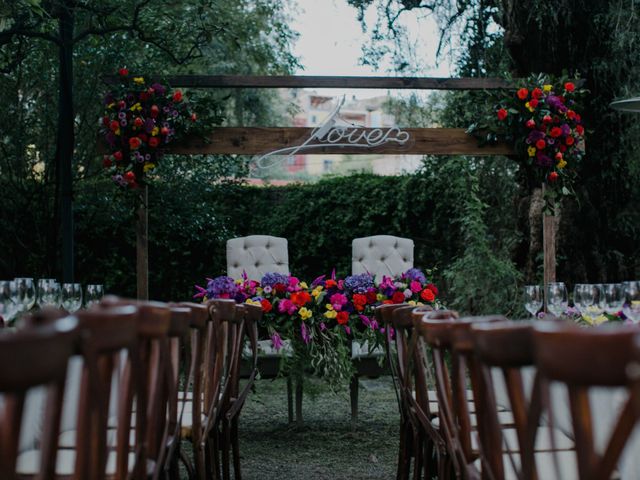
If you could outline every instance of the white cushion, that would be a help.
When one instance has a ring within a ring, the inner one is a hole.
[[[414,244],[413,240],[404,238],[386,235],[374,236],[354,239],[352,242],[352,274],[356,274],[369,273],[375,276],[377,282],[381,281],[383,275],[394,277],[403,273],[407,270],[413,267],[414,255]]]
[[[23,475],[36,475],[40,470],[41,452],[38,450],[29,450],[22,453],[18,456],[16,467],[16,473]],[[75,470],[75,464],[76,454],[75,450],[57,450],[56,473],[59,475],[72,475]],[[116,467],[117,456],[116,452],[112,451],[108,454],[106,469],[107,475],[115,475]],[[137,457],[133,452],[128,455],[128,465],[130,472],[133,468]]]
[[[262,235],[254,235],[245,237],[234,238],[227,241],[227,275],[235,279],[240,279],[245,271],[249,279],[260,280],[265,273],[274,272],[289,274],[288,246],[285,238]]]
[[[498,418],[500,425],[513,425],[514,423],[512,412],[506,411],[498,412]],[[471,427],[477,427],[477,419],[475,413],[470,413],[470,421]],[[434,418],[433,421],[434,426],[439,427],[439,418]]]
[[[535,449],[537,452],[550,451],[553,449],[558,450],[573,450],[575,447],[573,440],[566,436],[563,432],[558,429],[554,429],[544,426],[540,426],[537,431]],[[520,448],[516,428],[505,428],[502,430],[503,440],[503,447],[505,451],[518,452]],[[479,440],[477,430],[472,433],[472,448],[477,451],[479,450]],[[552,444],[551,437],[553,432],[554,441]]]
[[[367,340],[361,343],[357,341],[352,341],[352,359],[361,358],[375,358],[382,357],[386,354],[383,346],[377,346],[371,349]]]
[[[538,478],[542,480],[578,480],[577,459],[574,451],[543,452],[535,453],[535,459]],[[520,466],[520,458],[518,454],[503,454],[504,476],[504,480],[518,480],[519,476],[514,469],[513,462],[519,470]],[[477,469],[481,470],[481,462],[479,458],[474,463]],[[556,463],[557,463],[559,471],[559,476],[556,472]],[[555,461],[554,456],[558,459]]]
[[[273,347],[271,340],[262,340],[258,341],[258,355],[265,357],[276,357],[281,356],[292,357],[293,353],[290,340],[285,339],[283,342],[283,346],[278,351]],[[250,343],[246,341],[243,351],[243,357],[246,359],[250,359],[252,355]]]

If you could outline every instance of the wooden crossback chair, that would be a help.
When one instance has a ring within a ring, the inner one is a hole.
[[[533,337],[536,365],[544,381],[558,382],[567,386],[575,445],[575,455],[573,463],[557,457],[553,463],[554,478],[579,478],[583,480],[600,480],[612,478],[621,455],[639,418],[637,380],[632,373],[637,357],[636,345],[638,330],[636,326],[625,326],[587,328],[583,329],[554,322],[545,322],[535,328]],[[629,395],[624,401],[622,409],[603,450],[596,451],[594,436],[593,415],[589,399],[590,390],[595,387],[625,388]]]
[[[20,437],[26,396],[30,389],[40,386],[47,386],[47,397],[43,428],[38,451],[38,460],[35,466],[34,478],[47,480],[55,477],[59,432],[68,360],[75,350],[78,338],[77,320],[71,316],[45,325],[18,332],[4,331],[0,333],[0,392],[2,396],[2,403],[0,407],[0,478],[11,480],[19,478],[19,469],[20,465],[18,441]]]

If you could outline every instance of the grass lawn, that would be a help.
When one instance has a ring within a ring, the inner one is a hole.
[[[256,381],[256,391],[249,396],[240,418],[240,427],[243,480],[344,479],[389,479],[395,477],[398,442],[399,415],[395,393],[389,376],[376,379],[361,379],[359,402],[360,415],[357,432],[350,432],[350,404],[347,385],[340,393],[334,393],[319,384],[311,384],[312,394],[305,394],[303,408],[305,424],[303,429],[299,431],[287,424],[286,387],[284,379]]]

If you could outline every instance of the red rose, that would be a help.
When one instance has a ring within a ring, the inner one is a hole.
[[[539,101],[535,98],[531,100],[530,101],[529,103],[530,107],[535,109],[538,105]]]
[[[118,130],[120,126],[118,121],[114,120],[112,120],[110,124],[110,130],[114,131],[114,132]]]
[[[129,145],[132,150],[134,150],[138,149],[141,145],[142,142],[141,141],[138,137],[133,137],[129,139]]]
[[[536,100],[540,99],[541,98],[543,93],[541,89],[536,87],[532,92],[532,98]]]
[[[427,288],[425,288],[421,293],[420,295],[421,299],[427,302],[433,302],[435,299],[435,295],[433,291]]]
[[[566,82],[564,85],[565,90],[568,92],[572,92],[575,90],[575,86],[574,83],[570,82]]]
[[[541,150],[545,148],[546,147],[546,143],[545,140],[541,139],[539,139],[536,143],[535,145],[537,149]]]
[[[543,118],[543,122],[545,123],[549,123],[553,120],[552,119],[550,115],[545,115]]]
[[[116,151],[113,155],[116,161],[121,161],[123,157],[123,155],[121,151]]]
[[[397,291],[392,295],[391,299],[393,303],[398,304],[402,303],[405,301],[405,297],[403,292]]]
[[[197,120],[197,116],[196,113],[192,113],[190,119],[191,117],[191,121],[194,122]]]
[[[354,294],[352,300],[353,303],[356,309],[356,310],[360,311],[364,310],[364,308],[367,303],[367,296],[363,294]]]
[[[169,134],[169,129],[166,127],[162,127],[160,131],[161,135],[165,136]]]
[[[275,284],[273,288],[278,293],[283,293],[287,290],[286,289],[285,285],[278,283],[279,284]]]
[[[347,324],[348,323],[349,315],[346,311],[341,311],[337,313],[336,321],[337,319],[338,324],[343,325]]]
[[[521,88],[517,91],[517,95],[520,100],[525,100],[528,96],[529,91],[525,88]]]
[[[104,168],[109,168],[112,166],[112,162],[109,156],[105,155],[103,158],[103,164]]]
[[[271,303],[266,299],[262,299],[260,303],[261,303],[262,308],[263,312],[267,313],[271,311],[273,307]]]
[[[439,291],[436,285],[432,283],[430,283],[425,287],[430,290],[434,293],[434,294],[436,297],[439,293]]]
[[[558,127],[553,127],[550,131],[550,136],[554,138],[555,138],[559,137],[562,133],[562,130]]]
[[[150,113],[152,118],[156,118],[158,116],[159,112],[159,107],[156,105],[152,105],[150,109]]]
[[[299,307],[303,306],[307,303],[311,301],[311,297],[308,292],[302,291],[300,292],[295,292],[291,294],[291,298],[290,298],[293,303]]]
[[[128,75],[129,73],[127,68],[120,68],[118,72],[120,76],[124,77]]]
[[[563,159],[563,156],[561,152],[557,152],[555,156],[555,160],[560,161]]]
[[[134,172],[130,171],[129,171],[125,173],[124,177],[127,182],[131,182],[135,181],[136,178]]]
[[[497,111],[497,113],[498,119],[502,121],[505,120],[508,114],[507,110],[503,108],[502,108]]]
[[[376,303],[377,301],[377,296],[375,291],[368,291],[366,294],[367,299],[367,303],[372,304]]]
[[[558,178],[558,173],[554,171],[548,174],[548,180],[550,183],[554,183]]]
[[[149,145],[151,148],[155,148],[157,147],[159,143],[159,139],[157,137],[153,137],[149,139]]]
[[[580,135],[582,136],[584,133],[584,127],[581,125],[577,125],[575,128],[576,132]]]
[[[134,121],[134,125],[139,128],[140,127],[144,124],[143,120],[139,117],[136,117]]]
[[[568,110],[566,113],[567,117],[570,119],[575,119],[576,113],[572,110]]]
[[[575,140],[574,137],[570,136],[567,136],[565,140],[566,145],[570,146],[574,144]]]
[[[534,120],[533,119],[529,119],[525,124],[527,128],[534,129],[536,125]]]
[[[559,149],[561,152],[565,152],[567,147],[566,146],[561,144],[559,147]]]
[[[178,90],[173,94],[173,98],[172,96],[174,102],[181,102],[183,97],[182,92],[179,90]]]
[[[579,123],[581,122],[581,115],[577,113],[575,115],[575,121]]]

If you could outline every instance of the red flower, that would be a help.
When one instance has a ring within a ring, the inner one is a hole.
[[[433,302],[435,299],[435,295],[433,291],[431,289],[425,288],[421,293],[420,295],[421,299],[427,302]]]
[[[533,119],[529,119],[525,124],[527,128],[534,129],[536,125],[534,120]]]
[[[561,152],[565,152],[567,148],[566,146],[561,144],[559,147],[559,149]]]
[[[357,311],[362,311],[367,303],[367,296],[363,294],[354,294],[352,298],[352,301]]]
[[[541,98],[543,93],[541,89],[536,87],[536,88],[533,89],[532,94],[533,99],[537,100]]]
[[[581,122],[581,115],[577,113],[575,115],[575,121],[579,123]]]
[[[292,293],[290,298],[293,303],[299,307],[303,306],[307,303],[311,301],[311,297],[308,292],[302,291],[300,292],[296,292]]]
[[[121,161],[123,157],[123,155],[121,151],[116,151],[113,155],[116,161]]]
[[[346,311],[341,311],[337,313],[336,321],[337,319],[338,324],[343,325],[347,324],[348,323],[349,315]]]
[[[197,116],[196,113],[192,113],[190,119],[191,117],[191,121],[194,122],[197,120]]]
[[[136,117],[134,121],[134,125],[139,128],[140,127],[144,124],[143,120],[139,117]]]
[[[571,110],[568,110],[566,113],[567,117],[570,119],[575,119],[576,114],[575,111]]]
[[[570,82],[566,82],[564,85],[565,90],[568,92],[572,92],[575,90],[575,86],[574,83]]]
[[[132,150],[136,150],[137,149],[141,146],[142,142],[138,137],[133,137],[129,139],[129,145]]]
[[[166,127],[162,127],[160,131],[161,135],[165,136],[169,134],[169,129]]]
[[[557,152],[555,156],[555,158],[557,161],[561,161],[563,158],[563,156],[561,152]]]
[[[425,287],[430,290],[434,293],[434,294],[436,297],[439,293],[439,291],[436,285],[432,283],[430,283]]]
[[[562,133],[562,132],[561,128],[557,127],[553,127],[550,131],[550,136],[554,138],[555,138],[559,137]]]
[[[520,88],[517,92],[517,95],[520,100],[525,100],[528,96],[528,89],[524,88]]]
[[[537,149],[541,150],[545,148],[546,147],[546,143],[545,140],[541,139],[537,140],[537,141],[535,145]]]
[[[581,125],[577,125],[575,128],[576,132],[580,135],[582,136],[584,133],[584,127]]]
[[[575,141],[574,137],[570,136],[567,136],[565,140],[566,145],[570,146],[574,144],[575,142]]]
[[[102,120],[103,125],[107,127],[109,126],[110,122],[110,120],[108,116],[104,116]]]
[[[123,100],[120,100],[118,103],[119,110],[120,108],[121,110],[126,108],[126,102]]]
[[[156,105],[152,105],[150,109],[150,113],[152,118],[156,118],[158,116],[159,112],[159,107]]]
[[[159,143],[159,139],[157,137],[153,137],[149,139],[149,145],[151,148],[155,148],[157,147]]]
[[[553,120],[552,119],[550,115],[545,115],[543,118],[543,122],[545,123],[549,123]]]
[[[553,183],[557,181],[558,177],[558,173],[554,171],[548,174],[548,181],[551,183]]]
[[[135,172],[129,171],[125,173],[124,177],[127,182],[131,182],[130,183],[135,181],[136,177],[134,173]]]
[[[404,293],[400,292],[401,291],[396,291],[392,296],[391,300],[392,300],[393,303],[398,304],[402,303],[406,300],[405,299]]]
[[[391,300],[385,300],[381,303],[386,304],[393,304],[393,301]]]
[[[119,128],[119,122],[116,120],[112,120],[110,124],[110,130],[114,131],[114,132],[118,130]]]
[[[529,104],[531,108],[535,109],[538,105],[539,101],[536,99],[534,98],[530,100]]]
[[[140,100],[143,101],[143,102],[148,100],[149,98],[149,94],[146,92],[141,92],[139,96]]]
[[[138,137],[141,141],[145,142],[148,141],[148,136],[144,133],[140,133],[139,135],[138,133]]]
[[[106,168],[108,168],[112,166],[112,162],[109,156],[105,155],[103,158],[103,166]]]
[[[503,108],[502,108],[497,111],[497,113],[498,119],[502,121],[505,120],[508,114],[507,110]]]
[[[284,293],[286,290],[286,286],[280,283],[276,283],[273,287],[276,292],[282,294],[280,293]]]
[[[182,91],[178,90],[173,94],[173,98],[172,96],[174,102],[181,102],[183,97]]]
[[[266,299],[262,299],[260,303],[261,303],[262,309],[263,312],[267,313],[271,311],[273,307],[270,301]]]
[[[372,304],[376,303],[377,299],[377,296],[375,291],[369,291],[366,293],[367,303]]]
[[[336,281],[332,279],[328,279],[330,280],[326,280],[325,284],[325,288],[328,289],[334,287],[338,286],[337,285]]]
[[[126,68],[120,68],[118,72],[120,76],[124,77],[128,75],[129,73],[128,69]]]

